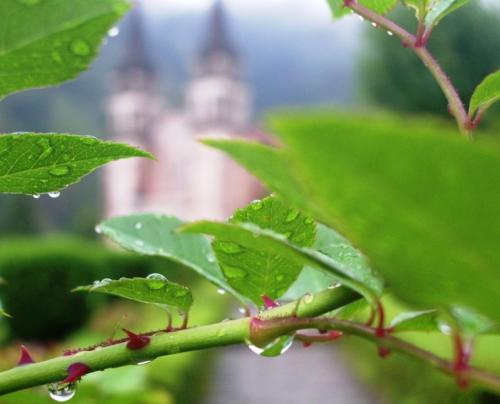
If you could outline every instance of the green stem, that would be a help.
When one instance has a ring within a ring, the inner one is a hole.
[[[183,352],[243,343],[250,338],[250,317],[239,319],[167,333],[163,332],[152,337],[150,343],[141,350],[131,350],[126,348],[126,342],[90,351],[83,351],[70,356],[64,356],[33,364],[20,366],[11,369],[0,373],[0,395],[27,388],[63,380],[67,375],[68,366],[76,362],[84,362],[93,372],[155,359],[157,357]],[[303,299],[298,306],[295,302],[267,311],[262,315],[262,319],[273,319],[296,315],[300,317],[308,317],[320,315],[345,305],[360,298],[359,295],[343,287],[332,289],[315,294],[309,304],[309,299]]]
[[[376,329],[366,325],[327,317],[314,317],[334,310],[360,298],[360,296],[342,287],[315,294],[301,300],[299,304],[295,302],[264,312],[259,319],[249,317],[168,333],[163,332],[153,336],[150,343],[144,348],[137,350],[129,350],[124,343],[90,351],[83,351],[71,356],[64,356],[38,363],[20,366],[0,373],[0,394],[4,394],[22,389],[59,381],[67,377],[67,369],[72,363],[81,362],[88,366],[91,372],[133,364],[163,356],[184,352],[244,343],[250,340],[255,344],[264,343],[276,337],[302,329],[337,330],[349,335],[355,335],[381,346],[407,355],[424,362],[448,374],[456,376],[456,371],[452,363],[391,335],[379,337]],[[474,368],[466,368],[459,375],[471,382],[482,385],[496,392],[500,392],[500,377]]]
[[[424,43],[420,44],[416,37],[391,20],[361,5],[355,0],[345,0],[345,5],[364,18],[376,24],[380,27],[392,33],[401,39],[404,45],[410,47],[421,60],[433,76],[443,92],[448,102],[449,109],[456,121],[461,133],[470,138],[471,125],[470,121],[462,101],[458,92],[445,72],[437,61],[429,51]]]

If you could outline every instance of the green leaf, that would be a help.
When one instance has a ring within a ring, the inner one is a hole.
[[[404,301],[423,307],[448,308],[457,305],[469,307],[495,320],[500,320],[500,313],[496,308],[500,291],[500,250],[497,245],[500,235],[500,156],[494,148],[487,148],[485,143],[471,143],[457,136],[456,132],[430,120],[418,121],[346,116],[331,116],[319,113],[301,116],[296,113],[275,118],[275,128],[280,133],[288,153],[290,164],[301,179],[302,187],[306,187],[311,209],[319,220],[338,229],[357,245],[369,258],[374,267],[381,272],[395,294]]]
[[[431,0],[427,2],[427,7],[425,19],[425,24],[427,27],[431,27],[435,26],[446,16],[452,12],[463,6],[467,4],[471,0]]]
[[[231,293],[241,300],[246,303],[246,299],[232,289],[226,281],[220,269],[209,241],[205,237],[198,235],[179,234],[176,230],[184,223],[178,218],[171,216],[152,214],[134,214],[129,216],[115,217],[105,221],[96,227],[97,232],[107,236],[122,247],[128,250],[145,255],[160,256],[181,264],[195,271],[219,287]]]
[[[139,302],[157,305],[161,307],[171,307],[176,308],[187,314],[193,302],[192,294],[188,288],[178,284],[169,281],[163,276],[159,274],[152,274],[145,278],[122,278],[118,280],[105,279],[101,281],[95,281],[93,285],[83,286],[76,287],[73,291],[82,291],[103,293],[120,297]]]
[[[324,271],[334,276],[337,281],[367,297],[373,304],[376,300],[378,283],[370,284],[363,283],[366,277],[358,275],[357,268],[351,268],[333,259],[310,248],[297,246],[288,240],[284,235],[278,234],[270,230],[262,229],[252,224],[246,223],[222,223],[206,221],[201,221],[184,225],[179,231],[187,233],[202,233],[215,236],[221,239],[229,240],[240,247],[268,252],[285,257],[302,265],[307,265]],[[242,270],[237,274],[242,278],[246,278],[248,273]]]
[[[21,134],[0,135],[0,193],[13,193],[38,194],[60,190],[69,185],[78,181],[84,176],[107,162],[130,157],[143,157],[152,158],[151,154],[127,145],[100,140],[96,138],[62,134],[38,134],[28,133]]]
[[[430,0],[402,0],[403,4],[408,7],[414,9],[418,21],[423,21],[425,17],[427,10],[427,5],[429,1]]]
[[[437,310],[427,310],[423,311],[418,311],[404,312],[397,315],[391,322],[390,327],[394,333],[399,332],[409,332],[418,331],[431,332],[439,330],[439,316]]]
[[[385,14],[391,10],[398,2],[398,0],[357,0],[360,4],[380,14]],[[350,9],[344,6],[344,0],[327,0],[331,10],[334,17],[338,18],[350,13]]]
[[[471,98],[469,109],[469,116],[473,116],[479,109],[482,113],[491,106],[496,101],[500,100],[500,70],[499,70],[487,76],[476,88]]]
[[[11,93],[25,89],[52,85],[73,78],[86,69],[95,56],[104,36],[108,31],[129,8],[129,3],[124,0],[1,0],[0,4],[0,25],[3,31],[0,40],[0,99]]]
[[[265,295],[273,299],[281,297],[298,277],[303,265],[286,257],[269,250],[265,251],[235,244],[231,239],[221,235],[214,240],[213,247],[222,270],[228,283],[236,290],[249,298],[259,307],[262,303],[261,295]],[[293,243],[299,246],[311,246],[315,239],[315,224],[313,220],[302,214],[296,209],[292,209],[276,197],[272,196],[261,200],[255,201],[246,207],[236,211],[230,220],[231,223],[251,223],[262,229],[269,229],[283,235]]]
[[[375,290],[378,295],[381,295],[383,290],[383,281],[369,266],[365,257],[356,249],[342,236],[334,230],[318,223],[317,228],[317,240],[312,248],[329,257],[349,268],[356,270],[357,276],[364,284],[369,284]],[[321,272],[313,268],[306,267],[297,280],[286,294],[286,298],[294,299],[299,297],[306,293],[314,293],[327,288],[335,284],[335,279],[332,275]]]

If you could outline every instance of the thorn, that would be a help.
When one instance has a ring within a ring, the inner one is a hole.
[[[30,364],[35,363],[35,362],[25,345],[21,345],[20,349],[21,353],[20,359],[19,360],[17,364],[17,366],[27,365]]]
[[[270,309],[274,308],[279,307],[279,303],[275,301],[266,295],[261,295],[261,298],[264,304],[265,309]]]
[[[307,348],[311,346],[312,344],[312,342],[310,341],[303,341],[302,344],[304,348]]]
[[[180,329],[183,330],[188,328],[188,321],[189,317],[187,312],[185,313],[184,313],[182,317],[183,319]]]
[[[389,330],[388,330],[384,328],[385,320],[385,312],[383,307],[380,301],[378,301],[377,304],[378,324],[376,329],[375,332],[376,337],[382,338],[387,336],[389,334]]]
[[[327,335],[327,339],[330,340],[336,340],[342,337],[343,335],[344,334],[340,331],[332,330]]]
[[[378,353],[381,358],[385,358],[390,355],[391,352],[390,349],[384,346],[378,346]]]
[[[455,349],[454,370],[457,384],[459,388],[464,389],[468,388],[469,384],[469,379],[468,381],[464,374],[469,368],[469,363],[472,351],[472,344],[469,340],[468,342],[464,341],[458,332],[454,332],[453,337],[454,345]]]
[[[88,373],[89,373],[90,369],[87,365],[81,362],[77,362],[70,365],[67,370],[68,374],[68,376],[61,382],[68,383],[73,383],[79,380],[84,375]]]
[[[131,350],[136,350],[141,349],[148,345],[150,341],[150,337],[136,334],[126,329],[122,329],[127,335],[128,337],[127,348]]]

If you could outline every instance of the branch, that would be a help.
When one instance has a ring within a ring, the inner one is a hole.
[[[143,349],[131,350],[123,343],[90,351],[83,351],[71,356],[64,356],[38,363],[19,366],[0,373],[0,395],[26,388],[64,380],[68,375],[68,368],[76,363],[84,366],[87,373],[141,362],[163,356],[184,352],[244,343],[250,340],[256,345],[265,344],[279,336],[288,334],[301,329],[335,330],[345,334],[358,336],[374,343],[387,350],[397,351],[419,360],[447,374],[458,376],[454,364],[398,338],[385,334],[381,336],[378,329],[362,324],[325,317],[314,317],[334,310],[360,298],[360,296],[342,287],[314,294],[310,297],[265,312],[258,318],[244,318],[167,333],[163,332],[152,336],[150,342]],[[500,377],[469,367],[461,370],[460,376],[470,382],[482,385],[496,392],[500,392]]]
[[[149,343],[143,349],[133,350],[126,348],[127,342],[89,351],[82,351],[70,356],[63,356],[37,363],[16,367],[0,373],[0,395],[27,388],[63,380],[68,376],[68,367],[75,362],[82,362],[90,368],[88,373],[137,363],[162,356],[185,352],[242,343],[249,340],[250,334],[250,324],[251,318],[246,317],[236,320],[229,321],[172,332],[160,332],[156,335],[152,335]],[[272,319],[288,317],[296,315],[300,317],[314,317],[331,311],[359,299],[359,295],[343,287],[339,287],[314,294],[312,299],[303,299],[298,302],[293,302],[265,312],[262,316],[263,319]]]
[[[425,46],[429,33],[424,34],[426,38],[424,41],[421,36],[417,37],[413,35],[391,20],[361,5],[355,0],[344,0],[344,4],[359,15],[399,37],[405,47],[410,47],[421,60],[433,76],[443,92],[448,102],[450,112],[454,117],[461,133],[468,137],[470,136],[471,124],[463,103],[458,92],[445,72],[437,61]]]

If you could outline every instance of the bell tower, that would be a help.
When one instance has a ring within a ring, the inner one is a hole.
[[[240,60],[229,36],[225,11],[222,1],[217,0],[211,9],[208,24],[206,38],[200,49],[199,55],[194,65],[194,75],[187,87],[186,96],[186,106],[188,118],[195,130],[203,132],[207,131],[238,132],[244,131],[248,127],[251,116],[251,107],[250,92],[242,77],[242,70]]]

